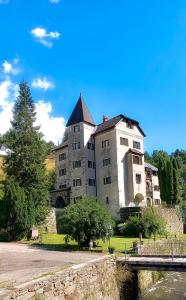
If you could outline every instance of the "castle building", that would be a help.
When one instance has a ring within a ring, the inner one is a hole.
[[[160,196],[160,192],[158,176],[158,170],[156,167],[149,163],[145,162],[145,166],[146,184],[146,192],[147,202],[147,206],[156,206],[161,204]]]
[[[114,218],[119,219],[120,213],[120,209],[124,207],[145,206],[155,204],[155,202],[147,199],[147,185],[144,160],[144,139],[145,135],[138,121],[132,119],[122,114],[110,119],[104,116],[101,125],[96,125],[81,95],[67,123],[65,132],[62,144],[55,148],[56,170],[56,188],[52,194],[52,199],[53,205],[57,208],[62,208],[71,203],[75,203],[84,196],[91,196],[107,206],[111,212]]]

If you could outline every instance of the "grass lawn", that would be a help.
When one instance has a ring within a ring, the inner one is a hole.
[[[42,245],[46,248],[50,250],[54,250],[69,251],[81,250],[78,245],[75,241],[71,241],[67,244],[66,245],[65,240],[64,241],[65,235],[59,234],[44,234],[42,237]],[[110,239],[110,246],[115,248],[115,251],[120,253],[126,251],[124,250],[130,251],[132,247],[132,245],[134,241],[138,240],[138,238],[129,238],[118,236],[119,237],[115,236]],[[108,251],[109,244],[109,241],[103,242],[102,240],[98,240],[97,242],[97,246],[94,250],[106,252]],[[150,239],[144,239],[144,242],[150,241]],[[34,242],[31,243],[37,244],[38,242],[36,241]]]

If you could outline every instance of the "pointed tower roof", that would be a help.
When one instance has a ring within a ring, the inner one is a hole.
[[[84,122],[90,124],[94,126],[96,126],[94,121],[83,99],[81,93],[80,96],[72,113],[66,125],[67,127],[77,123]]]

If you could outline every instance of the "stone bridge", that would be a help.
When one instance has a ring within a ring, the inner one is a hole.
[[[164,256],[160,257],[156,256],[147,256],[134,256],[130,257],[119,257],[117,260],[118,264],[127,265],[133,270],[139,270],[160,271],[167,271],[182,272],[186,272],[186,256],[184,257],[169,257]]]

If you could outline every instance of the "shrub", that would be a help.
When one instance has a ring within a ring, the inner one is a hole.
[[[113,229],[114,223],[111,216],[106,207],[96,202],[96,200],[91,198],[84,198],[77,203],[70,205],[64,209],[62,221],[62,226],[67,234],[67,238],[73,239],[78,242],[82,246],[88,246],[90,241],[94,241],[98,239],[104,240],[109,238],[113,233]]]
[[[142,215],[134,216],[129,217],[129,218],[126,223],[122,224],[119,226],[121,234],[125,235],[126,236],[131,236],[138,237],[141,233],[143,237],[147,237],[165,234],[166,233],[164,220],[152,209],[154,208],[146,208],[143,214]]]

